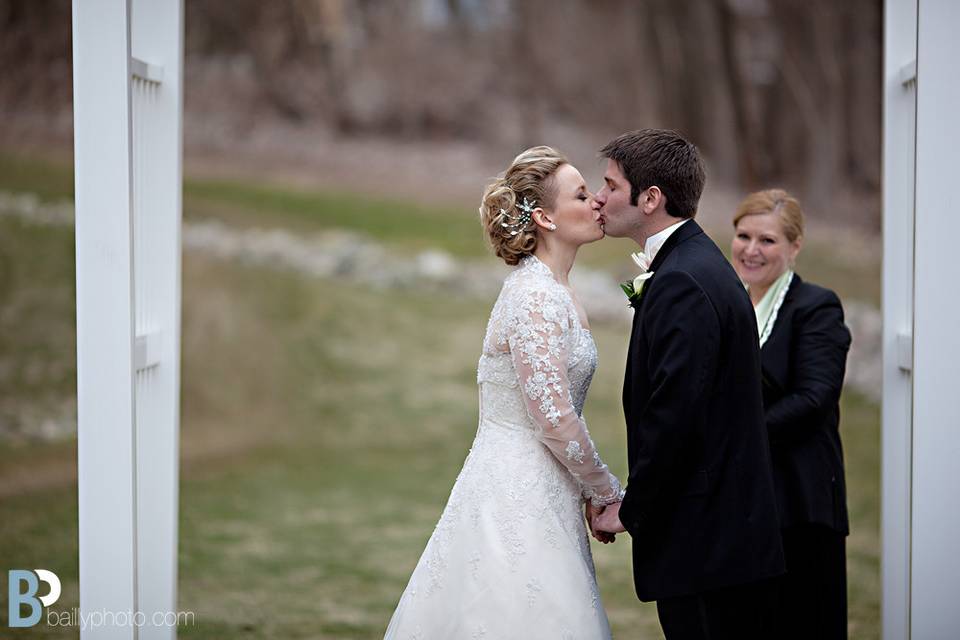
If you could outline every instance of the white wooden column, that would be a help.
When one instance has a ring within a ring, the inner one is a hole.
[[[75,202],[76,222],[79,556],[80,611],[136,611],[135,468],[134,414],[132,204],[129,8],[127,2],[112,0],[73,0]],[[88,638],[134,638],[132,628],[102,628],[80,634]]]
[[[182,0],[73,0],[77,290],[78,453],[80,606],[82,614],[98,611],[139,614],[135,625],[89,628],[80,634],[85,638],[175,638],[176,630],[163,615],[176,612],[179,396],[182,55]]]
[[[174,639],[177,629],[162,617],[176,611],[178,497],[181,204],[183,21],[182,0],[132,0],[131,33],[132,70],[134,281],[134,324],[138,346],[135,379],[135,426],[137,485],[136,501],[137,559],[137,601],[146,624],[138,630],[140,640]]]
[[[909,639],[910,614],[911,496],[913,459],[913,315],[916,110],[917,0],[886,0],[884,16],[883,200],[883,299],[882,504],[882,614],[884,639]]]
[[[957,547],[960,536],[960,301],[957,296],[960,271],[956,265],[960,235],[960,195],[956,160],[960,142],[960,76],[957,71],[957,33],[960,28],[960,4],[952,0],[920,0],[918,16],[916,166],[916,202],[914,296],[914,364],[913,441],[911,637],[921,639],[957,638],[960,631],[960,554]]]
[[[960,233],[960,203],[954,159],[960,144],[960,84],[957,80],[955,34],[960,25],[960,4],[949,0],[887,0],[885,26],[884,194],[884,318],[883,511],[884,638],[954,639],[960,626],[960,554],[956,553],[960,532],[960,380],[958,365],[960,361],[960,303],[956,297],[958,270],[954,264]]]

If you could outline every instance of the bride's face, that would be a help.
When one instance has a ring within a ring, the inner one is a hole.
[[[563,164],[554,175],[555,204],[547,214],[551,222],[556,225],[556,229],[550,232],[565,242],[577,246],[601,239],[604,234],[599,211],[595,209],[595,199],[593,194],[589,192],[582,176],[576,168],[569,164]]]

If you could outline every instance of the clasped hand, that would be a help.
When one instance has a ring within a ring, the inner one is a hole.
[[[616,541],[616,534],[626,531],[619,518],[620,501],[606,506],[595,506],[588,500],[585,507],[585,514],[588,525],[594,538],[605,544]]]

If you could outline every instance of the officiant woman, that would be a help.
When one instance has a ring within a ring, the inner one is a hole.
[[[797,200],[784,190],[772,189],[749,194],[741,203],[733,219],[735,231],[731,249],[733,265],[746,286],[755,310],[761,350],[763,396],[787,571],[780,581],[777,614],[778,638],[847,638],[847,615],[845,539],[849,532],[841,440],[839,430],[839,405],[850,338],[840,301],[834,291],[803,281],[793,266],[802,246],[804,226],[803,214]]]

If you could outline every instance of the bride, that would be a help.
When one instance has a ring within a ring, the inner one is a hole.
[[[538,145],[518,155],[502,177],[487,187],[480,210],[482,223],[496,254],[510,265],[520,265],[506,279],[489,319],[478,367],[480,408],[478,433],[443,512],[390,621],[385,638],[408,640],[491,638],[597,639],[611,637],[608,621],[600,601],[586,527],[580,510],[586,500],[588,520],[622,497],[620,483],[601,460],[581,414],[586,394],[597,363],[597,352],[585,314],[567,280],[579,246],[603,238],[602,219],[579,171],[554,149]]]

